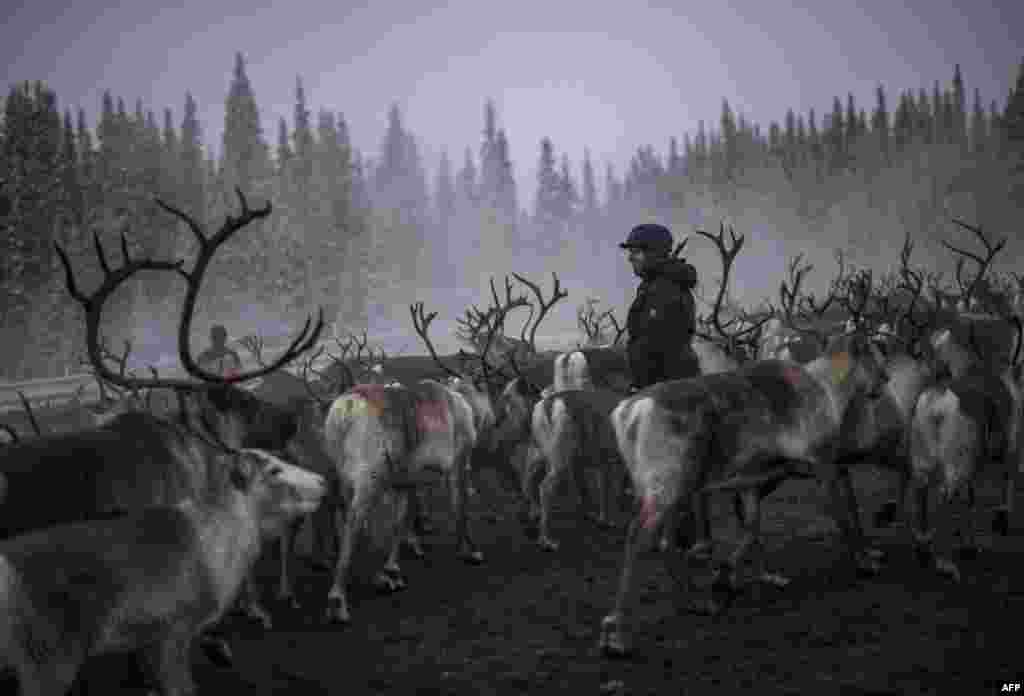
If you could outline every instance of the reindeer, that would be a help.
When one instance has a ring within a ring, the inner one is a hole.
[[[993,307],[1015,330],[1014,349],[1007,362],[1003,356],[977,357],[956,340],[949,329],[937,332],[932,338],[932,349],[949,378],[924,390],[917,400],[910,433],[910,452],[916,513],[914,521],[913,536],[919,559],[955,581],[960,581],[959,567],[947,554],[938,555],[931,546],[934,534],[929,518],[929,491],[938,488],[942,508],[950,508],[954,498],[963,494],[966,498],[967,538],[964,550],[966,554],[976,553],[975,489],[977,481],[989,477],[1003,480],[1003,503],[996,511],[995,531],[1007,534],[1015,496],[1015,477],[1022,469],[1021,435],[1022,413],[1022,367],[1020,356],[1024,333],[1021,320],[1007,304]],[[980,228],[954,219],[957,224],[973,233],[987,249],[984,258],[943,241],[945,246],[962,257],[957,267],[957,279],[962,291],[961,302],[969,305],[994,257],[1005,245],[1006,239],[992,244]],[[979,270],[969,284],[962,281],[963,258],[974,260]]]
[[[82,664],[92,656],[128,650],[139,653],[161,694],[194,694],[188,650],[194,637],[219,619],[234,599],[257,558],[263,541],[277,535],[288,521],[315,508],[323,492],[323,479],[257,449],[220,453],[211,470],[218,481],[197,497],[152,507],[113,519],[60,525],[0,542],[0,674],[12,672],[17,682],[16,693],[39,696],[61,696],[69,690]]]
[[[408,386],[355,385],[331,404],[324,425],[324,439],[340,479],[345,513],[338,516],[339,555],[328,597],[327,621],[348,624],[350,617],[346,587],[355,539],[371,511],[385,495],[395,502],[390,551],[384,567],[374,580],[385,591],[397,591],[407,586],[398,562],[402,542],[409,539],[418,555],[422,553],[409,525],[421,506],[415,493],[439,477],[447,481],[455,520],[457,554],[465,563],[482,564],[483,556],[472,540],[467,512],[468,485],[477,448],[491,449],[490,439],[495,423],[490,394],[482,386],[492,388],[490,347],[509,310],[527,306],[526,298],[512,298],[510,282],[506,279],[506,302],[500,303],[492,280],[491,287],[497,310],[489,315],[485,341],[480,350],[481,381],[475,382],[447,365],[439,358],[427,331],[437,312],[425,313],[422,302],[409,306],[413,324],[435,362],[451,377],[446,383],[425,379]]]
[[[270,205],[251,211],[240,191],[242,214],[237,218],[229,216],[215,236],[207,237],[193,218],[158,200],[158,204],[186,221],[199,242],[199,250],[193,271],[185,271],[180,262],[130,258],[126,237],[120,237],[124,264],[112,270],[97,236],[93,240],[104,277],[100,285],[90,296],[80,292],[65,251],[57,245],[69,293],[85,309],[87,354],[99,380],[136,394],[141,389],[170,389],[176,394],[180,410],[162,418],[132,407],[106,420],[105,424],[75,432],[40,437],[9,446],[0,460],[0,474],[6,482],[0,504],[0,527],[5,537],[51,526],[132,512],[153,504],[175,504],[196,495],[210,485],[220,454],[248,447],[282,450],[298,429],[295,414],[262,401],[234,385],[269,373],[288,363],[310,347],[323,328],[322,315],[313,327],[309,321],[280,357],[258,370],[226,378],[200,369],[189,351],[190,326],[202,278],[216,250],[244,225],[270,214]],[[178,329],[179,358],[186,372],[197,380],[137,377],[109,369],[100,340],[100,323],[103,304],[118,287],[141,270],[172,270],[186,280],[187,289]],[[245,610],[269,627],[270,615],[258,604],[250,582]],[[59,484],[70,477],[73,485],[63,488]]]
[[[865,550],[848,470],[837,463],[843,422],[860,396],[879,397],[888,378],[880,352],[862,333],[836,338],[823,356],[804,366],[784,361],[764,361],[746,365],[733,372],[657,384],[621,402],[611,416],[620,453],[642,504],[627,533],[620,586],[613,610],[602,622],[600,647],[607,656],[627,654],[626,615],[634,583],[633,570],[638,550],[654,539],[664,525],[674,526],[677,515],[700,491],[738,491],[743,501],[743,541],[718,577],[715,585],[731,596],[739,585],[738,566],[759,544],[761,489],[791,477],[813,477],[829,485],[835,516],[856,567],[877,571],[877,563]],[[713,601],[708,607],[717,611],[722,607]]]

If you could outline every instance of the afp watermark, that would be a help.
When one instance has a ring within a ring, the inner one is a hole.
[[[1022,693],[1022,686],[1021,682],[1003,682],[1000,689],[1000,693],[1006,693],[1017,694]]]

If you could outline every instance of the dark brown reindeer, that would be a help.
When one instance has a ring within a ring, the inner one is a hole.
[[[180,410],[164,418],[137,409],[117,415],[103,425],[69,433],[44,436],[9,446],[0,460],[0,474],[6,482],[0,504],[0,528],[7,537],[60,524],[121,515],[155,504],[174,504],[201,494],[219,479],[216,472],[222,454],[246,447],[282,450],[298,429],[294,412],[264,403],[235,384],[274,372],[312,346],[323,327],[322,316],[314,327],[308,318],[303,329],[279,358],[262,368],[227,378],[199,369],[189,350],[190,326],[202,278],[217,249],[242,227],[271,213],[269,203],[262,209],[251,211],[240,191],[241,216],[229,216],[216,234],[209,238],[190,216],[158,200],[161,207],[184,219],[200,244],[193,271],[184,271],[183,262],[131,258],[126,237],[120,237],[124,264],[112,269],[97,236],[93,238],[104,279],[92,294],[81,293],[64,250],[57,246],[69,293],[85,310],[88,357],[98,379],[126,390],[169,389],[176,394]],[[112,370],[106,363],[99,338],[103,305],[117,287],[142,270],[178,272],[188,286],[178,329],[178,352],[181,363],[192,379],[140,378]],[[268,624],[270,616],[252,600],[246,606],[250,613]]]

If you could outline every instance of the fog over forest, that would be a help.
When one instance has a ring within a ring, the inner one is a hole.
[[[81,284],[92,288],[101,276],[91,237],[97,232],[114,264],[120,263],[119,234],[126,233],[134,255],[192,260],[196,248],[186,225],[153,203],[156,196],[195,217],[211,232],[238,209],[235,186],[245,192],[252,208],[271,201],[272,215],[241,230],[219,251],[206,275],[194,328],[193,347],[205,347],[210,325],[223,322],[233,340],[257,333],[272,342],[294,334],[306,315],[321,306],[336,333],[367,330],[372,343],[393,354],[422,352],[409,320],[408,304],[421,301],[440,315],[431,332],[441,351],[455,350],[454,321],[471,303],[489,303],[488,279],[523,273],[550,295],[553,271],[570,294],[543,324],[541,345],[568,346],[579,340],[576,310],[593,297],[623,320],[637,283],[617,244],[639,222],[663,222],[679,240],[690,235],[686,255],[700,271],[700,296],[713,297],[721,267],[715,250],[693,230],[717,231],[722,222],[747,238],[734,270],[730,297],[747,308],[775,299],[788,262],[798,253],[815,266],[806,285],[821,293],[835,273],[834,250],[844,249],[848,262],[882,271],[893,266],[905,234],[917,240],[916,263],[949,274],[954,262],[939,240],[967,238],[950,220],[957,217],[1011,240],[1002,262],[1007,269],[1021,252],[1022,156],[1024,149],[1024,62],[999,94],[984,94],[956,64],[935,66],[931,81],[885,89],[880,78],[870,101],[836,86],[836,96],[821,94],[819,109],[792,109],[759,123],[726,100],[690,106],[698,127],[673,133],[634,132],[640,142],[625,167],[613,165],[604,151],[567,152],[552,137],[523,143],[490,94],[479,95],[478,137],[469,132],[461,149],[428,142],[394,99],[374,147],[356,147],[341,100],[334,101],[321,89],[313,99],[301,76],[294,82],[292,112],[268,130],[260,96],[264,87],[249,78],[246,54],[238,52],[230,69],[221,136],[215,145],[191,93],[180,110],[104,91],[100,105],[68,103],[45,82],[11,81],[0,125],[0,203],[3,378],[47,377],[74,371],[83,331],[80,310],[68,297],[52,242],[66,246]],[[176,325],[184,284],[169,273],[147,273],[125,284],[108,303],[104,336],[112,346],[130,338],[137,363],[173,364]],[[509,321],[508,332],[517,335],[524,312]]]

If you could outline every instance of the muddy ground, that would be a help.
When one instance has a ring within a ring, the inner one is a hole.
[[[484,565],[472,568],[455,560],[443,499],[438,494],[430,514],[438,530],[428,537],[428,559],[403,562],[409,588],[392,595],[378,595],[368,580],[382,557],[367,545],[357,558],[358,573],[350,592],[354,622],[346,628],[320,625],[329,576],[302,562],[297,588],[304,609],[296,613],[274,605],[276,625],[267,632],[237,616],[229,619],[236,665],[233,669],[217,668],[196,653],[195,675],[200,695],[429,694],[682,694],[727,693],[843,695],[998,693],[1001,681],[1024,681],[1024,648],[1020,637],[1024,615],[1024,529],[1018,519],[1010,538],[989,536],[986,514],[981,557],[962,564],[964,580],[958,587],[917,567],[903,526],[869,532],[889,555],[880,577],[857,580],[843,560],[832,526],[822,515],[817,488],[809,482],[790,482],[773,494],[766,505],[767,568],[787,574],[793,581],[788,587],[752,587],[723,615],[713,618],[689,614],[658,552],[648,552],[639,563],[640,598],[635,621],[635,658],[611,662],[596,653],[599,623],[611,605],[619,570],[623,533],[603,532],[580,520],[571,498],[566,497],[554,529],[563,546],[557,553],[542,552],[523,536],[514,515],[511,497],[496,497],[505,519],[476,524],[476,536],[487,558]],[[113,656],[91,662],[78,693],[109,696],[143,693],[144,684],[128,659]],[[878,479],[866,474],[856,478],[867,520],[882,500]],[[714,502],[715,533],[727,551],[737,529],[723,501]],[[268,555],[259,565],[269,594],[276,565]],[[983,502],[996,504],[997,490],[983,489]]]

